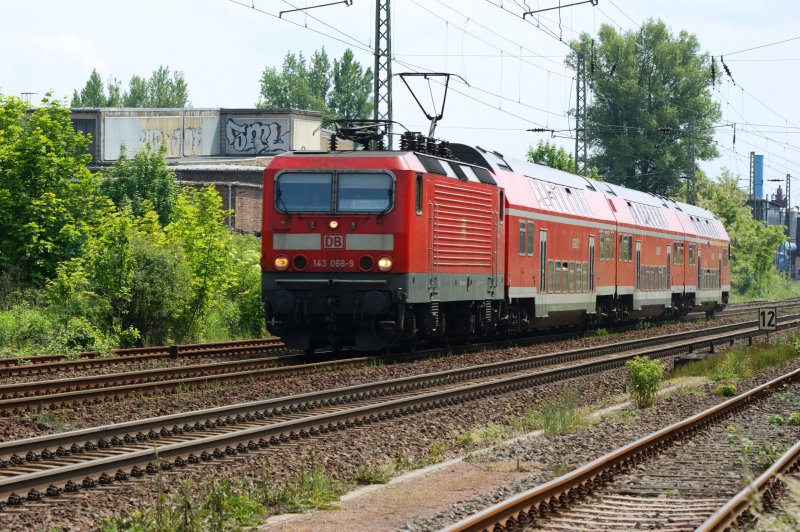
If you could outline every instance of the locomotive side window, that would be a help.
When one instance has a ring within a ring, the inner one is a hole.
[[[332,207],[332,173],[291,172],[280,174],[276,180],[275,195],[275,204],[278,211],[283,212],[330,212]]]
[[[416,179],[416,186],[415,201],[416,215],[422,215],[423,195],[423,179],[421,174],[417,174]]]
[[[526,233],[526,221],[519,221],[519,255],[521,256],[525,255]]]
[[[338,173],[337,200],[337,212],[387,212],[392,206],[393,182],[390,175],[383,173]]]

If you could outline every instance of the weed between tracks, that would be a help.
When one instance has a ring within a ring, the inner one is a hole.
[[[770,367],[776,366],[800,356],[800,336],[794,336],[789,343],[785,342],[747,347],[735,347],[723,353],[681,366],[672,371],[670,378],[681,377],[700,376],[709,378],[715,381],[736,381],[741,380]]]
[[[190,479],[182,483],[177,491],[170,493],[160,492],[154,508],[146,510],[138,509],[125,516],[108,519],[101,525],[104,531],[147,531],[178,530],[183,531],[206,530],[234,530],[256,525],[270,515],[328,508],[346,491],[346,486],[327,475],[321,466],[302,464],[297,474],[293,477],[277,482],[271,472],[265,469],[258,480],[249,483],[241,480],[213,480],[197,485]]]

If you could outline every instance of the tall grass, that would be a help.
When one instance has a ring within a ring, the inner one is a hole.
[[[800,355],[800,337],[794,337],[790,343],[781,342],[770,344],[747,347],[737,347],[718,355],[713,355],[698,361],[688,363],[677,368],[672,371],[670,378],[699,376],[709,378],[716,381],[732,381],[744,379],[762,370],[779,365]]]

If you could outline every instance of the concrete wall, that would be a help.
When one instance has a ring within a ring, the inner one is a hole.
[[[285,151],[306,149],[315,150],[326,149],[327,143],[321,131],[321,113],[315,111],[250,109],[138,109],[101,108],[97,109],[72,109],[72,117],[75,128],[92,135],[93,141],[91,148],[94,164],[109,164],[118,159],[123,145],[129,155],[137,152],[146,144],[157,150],[163,145],[168,158],[226,157],[250,157],[276,154]]]

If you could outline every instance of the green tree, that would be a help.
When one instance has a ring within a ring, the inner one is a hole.
[[[99,74],[94,69],[84,88],[79,92],[74,90],[71,107],[121,107],[146,108],[183,107],[189,105],[188,94],[188,87],[182,71],[176,71],[171,74],[169,67],[160,66],[148,79],[137,75],[132,76],[129,82],[127,91],[122,91],[121,82],[115,78],[110,78],[107,84],[107,93]]]
[[[345,51],[341,59],[335,59],[332,66],[324,48],[313,54],[309,62],[302,54],[287,53],[280,70],[274,67],[266,67],[261,78],[260,100],[257,105],[262,108],[281,108],[315,110],[322,112],[326,120],[340,117],[353,118],[368,118],[372,112],[372,73],[368,67],[365,71],[354,58],[353,52],[349,49]]]
[[[333,88],[328,100],[329,107],[332,113],[340,118],[352,119],[371,117],[373,110],[372,94],[373,78],[371,69],[363,70],[359,62],[355,61],[352,50],[348,49],[344,53],[342,59],[334,61],[333,72]]]
[[[140,76],[135,75],[130,78],[128,91],[124,92],[122,96],[122,106],[138,108],[147,107],[148,99],[147,81]]]
[[[707,53],[700,54],[700,45],[696,37],[682,30],[676,37],[662,21],[647,20],[640,30],[620,34],[610,25],[601,25],[594,51],[594,72],[592,78],[593,101],[587,108],[587,139],[593,150],[592,163],[608,181],[641,190],[664,195],[674,195],[680,188],[679,179],[690,166],[692,144],[696,160],[710,160],[718,155],[713,139],[713,125],[721,116],[719,105],[711,99],[711,60]],[[592,38],[585,33],[572,45],[575,50],[568,58],[568,64],[575,68],[579,57],[588,63],[592,53]]]
[[[530,162],[544,165],[571,173],[575,173],[574,157],[562,147],[557,146],[556,144],[540,140],[535,148],[530,146],[527,155],[527,160]],[[592,166],[587,171],[580,166],[579,173],[600,181],[601,178],[596,167]]]
[[[19,99],[0,95],[0,272],[17,271],[21,280],[39,282],[52,275],[60,262],[79,255],[87,228],[96,221],[97,210],[93,207],[97,178],[85,168],[92,158],[87,152],[89,139],[73,127],[70,118],[70,111],[48,95],[43,99],[39,108],[27,114],[27,105]]]
[[[152,150],[148,143],[133,158],[129,159],[123,146],[119,158],[110,169],[104,172],[99,191],[113,200],[117,206],[129,205],[135,217],[141,216],[152,207],[158,214],[161,222],[164,226],[170,221],[172,210],[178,194],[178,186],[174,171],[169,168],[165,158],[166,148],[162,145],[158,152]]]
[[[182,248],[192,275],[189,300],[182,312],[178,334],[178,339],[196,334],[215,297],[228,287],[230,280],[228,273],[231,267],[230,232],[225,224],[226,211],[222,210],[222,200],[212,185],[201,189],[189,188],[182,189],[173,210],[173,221],[166,229],[171,242]]]
[[[83,258],[88,277],[92,282],[94,292],[107,301],[110,307],[110,322],[120,327],[130,299],[136,263],[131,250],[130,242],[133,231],[133,222],[128,209],[120,210],[109,208],[100,223],[86,243]]]
[[[557,169],[572,173],[575,171],[574,158],[565,149],[547,141],[540,140],[535,148],[531,146],[528,151],[527,158],[529,162],[541,164]]]
[[[746,205],[747,194],[738,188],[738,178],[727,169],[723,169],[716,182],[701,175],[697,183],[697,192],[699,205],[710,210],[720,219],[729,235],[731,244],[731,267],[732,283],[736,290],[743,294],[750,293],[756,295],[766,289],[765,285],[772,279],[770,275],[774,270],[773,261],[778,245],[785,240],[784,226],[767,226],[753,218],[750,207]]]
[[[183,72],[179,71],[174,72],[171,77],[169,67],[161,66],[151,74],[151,77],[146,81],[147,95],[146,107],[160,108],[177,107],[185,107],[188,103],[188,88],[184,78]]]
[[[292,53],[287,53],[280,72],[274,67],[265,68],[261,80],[261,100],[257,105],[262,108],[303,109],[308,110],[316,110],[324,113],[328,111],[325,99],[326,94],[317,94],[312,91],[311,79],[305,57],[300,53],[296,55]],[[315,80],[317,89],[325,88],[318,75]]]
[[[71,107],[75,108],[84,107],[107,107],[107,99],[103,82],[97,71],[94,68],[89,79],[79,94],[77,90],[74,91],[71,103]]]

